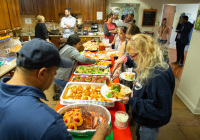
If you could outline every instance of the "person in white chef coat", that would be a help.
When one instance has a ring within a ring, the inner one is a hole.
[[[76,19],[71,15],[71,9],[70,8],[66,8],[65,10],[65,14],[66,16],[62,18],[61,22],[61,26],[63,29],[63,38],[67,38],[72,34],[74,34],[74,27],[76,23]]]

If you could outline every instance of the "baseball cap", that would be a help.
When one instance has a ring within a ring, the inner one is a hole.
[[[17,58],[16,62],[18,66],[21,66],[25,68],[35,69],[39,69],[44,67],[48,68],[54,66],[56,66],[64,68],[69,68],[73,65],[72,64],[71,60],[65,58],[61,58],[58,51],[56,47],[53,43],[48,42],[38,38],[35,38],[28,42],[23,45],[23,46],[17,54]]]

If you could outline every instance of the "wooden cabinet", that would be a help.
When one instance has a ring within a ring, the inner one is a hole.
[[[21,39],[24,41],[22,42],[28,41],[28,36],[21,36]],[[32,40],[33,38],[34,40],[34,36],[30,36]]]
[[[1,7],[0,18],[1,16],[0,25],[0,34],[4,34],[9,32],[18,30],[22,29],[20,13],[18,0],[1,0],[0,3]]]
[[[89,41],[93,39],[92,37],[81,37],[80,39],[82,43]]]
[[[83,0],[81,1],[82,3],[82,10],[83,8],[82,13],[82,21],[85,22],[93,22],[94,17],[93,8],[93,0]]]
[[[0,16],[1,17],[0,22],[0,34],[4,34],[10,32],[11,28],[10,18],[9,17],[9,13],[7,5],[7,0],[0,0],[1,9]]]
[[[19,0],[20,13],[25,15],[30,14],[34,14],[34,7],[33,0]]]
[[[37,15],[43,15],[45,17],[45,21],[50,22],[57,22],[59,18],[58,17],[57,4],[56,0],[34,0],[35,14],[37,18]]]
[[[68,3],[70,4],[71,12],[73,14],[81,14],[81,0],[72,0]]]
[[[106,3],[105,2],[107,1],[103,0],[82,0],[82,9],[85,9],[83,10],[82,11],[82,21],[87,23],[88,22],[100,23],[104,23],[105,21],[104,22],[106,15],[105,10],[106,12],[106,5],[105,7]],[[103,12],[103,19],[101,20],[97,20],[97,12]]]
[[[106,5],[105,0],[94,0],[94,11],[93,9],[94,15],[94,22],[97,23],[104,23],[106,18],[106,12],[105,14],[106,9]],[[97,20],[97,12],[103,12],[103,19],[101,20]]]
[[[59,50],[59,43],[60,37],[55,37],[51,36],[51,42],[55,44],[55,45]]]
[[[22,29],[21,18],[20,13],[18,0],[7,0],[9,13],[10,17],[11,26],[13,31],[20,30]]]
[[[61,14],[65,14],[65,8],[70,8],[71,9],[71,13],[74,14],[81,14],[81,0],[58,0],[58,12]]]
[[[69,8],[70,7],[69,4],[69,0],[58,0],[58,12],[64,14],[65,14],[65,8]]]

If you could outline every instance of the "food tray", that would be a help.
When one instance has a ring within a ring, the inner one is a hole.
[[[71,82],[73,82],[74,78],[75,80],[75,76],[77,76],[79,75],[77,75],[73,76]],[[83,76],[88,77],[89,77],[89,75],[80,75],[79,76],[83,77]],[[95,82],[91,82],[93,81],[89,82],[87,83],[97,83]],[[109,76],[105,76],[106,77],[110,79],[110,77]],[[103,83],[106,83],[106,79],[105,79]],[[96,78],[96,75],[91,75],[91,76],[95,76]],[[101,78],[104,77],[104,76],[100,76]],[[101,82],[96,82],[99,83]]]
[[[62,115],[63,114],[67,111],[69,111],[76,108],[77,107],[81,109],[83,109],[89,111],[96,112],[96,113],[105,115],[107,123],[110,124],[111,122],[111,115],[109,111],[104,107],[99,105],[92,104],[88,104],[74,103],[76,104],[72,104],[64,107],[59,110],[58,109],[58,113]],[[94,134],[96,131],[96,129],[90,129],[82,130],[78,130],[68,129],[68,133],[69,132],[74,136],[87,136],[94,135]]]
[[[101,60],[111,60],[111,59],[110,55],[104,54],[96,54],[97,58]],[[99,57],[102,56],[106,56],[106,59],[103,59]]]
[[[111,64],[113,63],[110,61],[101,60],[100,62],[103,62],[101,61],[105,62],[109,62]],[[98,65],[95,63],[96,64],[91,64],[93,65],[100,66],[104,66],[102,65]],[[98,63],[99,63],[99,62],[98,61]],[[107,66],[108,66],[108,65],[107,64]]]
[[[78,66],[77,66],[74,72],[74,74],[79,75],[105,75],[106,76],[111,75],[111,72],[109,67],[108,70],[109,68],[109,73],[107,74],[97,74],[83,73],[76,73],[76,69],[81,66],[87,67],[85,66],[90,67],[96,67],[105,68],[107,66],[101,66],[93,65],[95,66],[84,65],[80,65]]]
[[[103,83],[95,83],[79,82],[68,82],[64,89],[60,98],[61,100],[61,104],[66,105],[72,104],[74,103],[78,103],[85,104],[83,103],[88,104],[94,104],[101,105],[107,107],[114,107],[114,102],[99,101],[89,100],[80,100],[68,99],[64,99],[65,94],[64,93],[66,89],[68,86],[77,85],[87,85],[98,86],[102,86],[105,84]]]

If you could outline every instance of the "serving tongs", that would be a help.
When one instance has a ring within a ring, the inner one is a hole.
[[[113,82],[113,80],[117,77],[113,77],[113,75],[115,72],[119,67],[120,66],[124,63],[118,63],[118,64],[111,74],[111,82]]]
[[[112,67],[114,65],[110,64],[109,65],[105,67],[100,69],[102,71],[104,71],[108,68]]]

